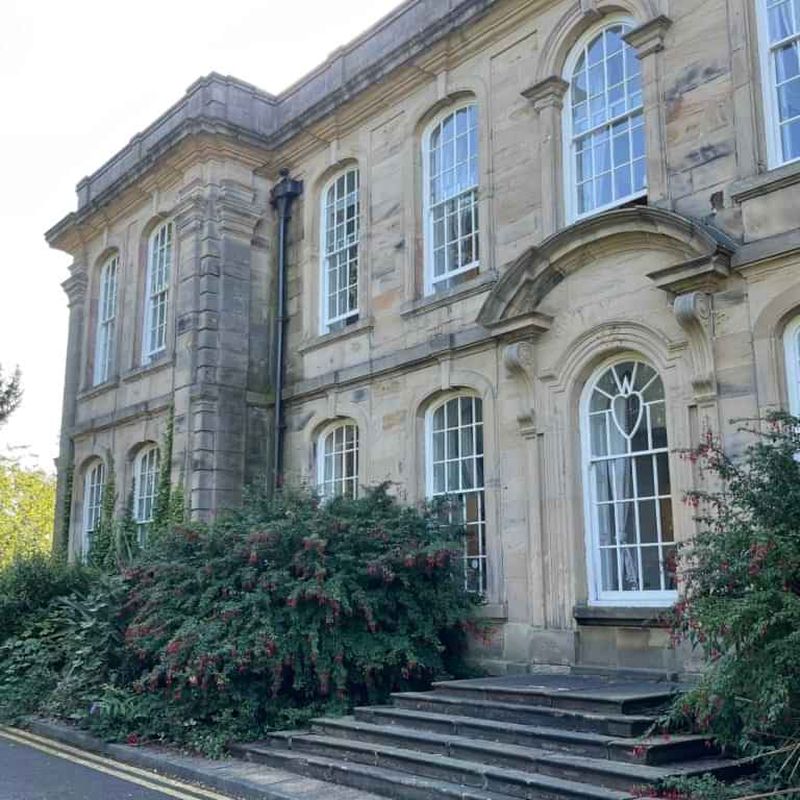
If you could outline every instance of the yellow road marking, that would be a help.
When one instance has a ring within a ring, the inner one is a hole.
[[[230,795],[225,795],[200,787],[192,786],[170,778],[81,750],[29,732],[0,726],[0,737],[31,747],[46,753],[97,771],[181,800],[231,800]]]

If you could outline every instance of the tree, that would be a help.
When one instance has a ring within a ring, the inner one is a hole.
[[[4,379],[2,366],[0,366],[0,426],[4,423],[10,415],[19,405],[22,397],[21,376],[18,367],[9,378]]]
[[[52,528],[55,505],[55,479],[39,470],[26,469],[17,463],[6,459],[0,459],[0,569],[16,557],[49,552],[52,544]]]

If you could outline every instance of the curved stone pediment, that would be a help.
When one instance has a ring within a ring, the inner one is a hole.
[[[565,278],[601,257],[631,251],[658,251],[674,254],[674,264],[649,274],[655,284],[666,291],[677,293],[706,286],[710,282],[728,274],[728,261],[737,245],[718,230],[672,212],[645,205],[605,212],[582,220],[558,232],[541,243],[528,249],[502,271],[502,276],[486,299],[478,317],[478,323],[492,330],[504,330],[534,326],[546,329],[549,318],[538,310],[543,299]]]

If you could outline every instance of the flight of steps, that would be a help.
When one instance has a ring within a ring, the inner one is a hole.
[[[392,706],[356,708],[352,717],[314,719],[309,730],[277,732],[261,742],[236,746],[233,753],[248,760],[400,800],[432,800],[451,797],[460,800],[561,799],[616,800],[642,795],[634,789],[654,785],[667,776],[714,773],[723,778],[739,775],[742,764],[719,757],[705,736],[646,736],[658,714],[680,688],[664,681],[588,675],[566,674],[515,676],[435,683],[429,692],[394,694]]]

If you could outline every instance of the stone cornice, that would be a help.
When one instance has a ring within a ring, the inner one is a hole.
[[[261,149],[261,165],[268,160],[272,150],[308,129],[309,125],[327,116],[366,89],[382,81],[393,71],[467,23],[479,19],[497,4],[499,0],[408,0],[353,41],[336,51],[321,65],[279,95],[272,95],[238,79],[213,73],[193,83],[183,97],[100,168],[78,183],[78,211],[68,215],[45,234],[51,246],[68,249],[65,234],[138,179],[170,148],[185,137],[202,132],[218,134]]]

